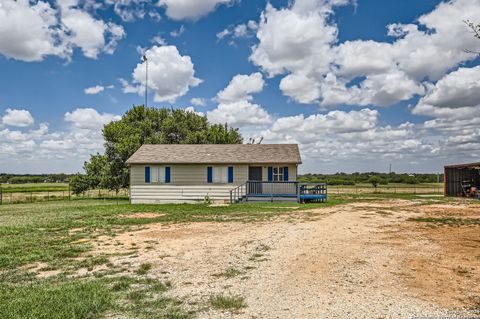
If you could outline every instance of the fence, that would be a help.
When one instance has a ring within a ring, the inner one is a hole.
[[[0,187],[0,205],[24,203],[43,202],[63,200],[97,199],[116,199],[127,198],[129,194],[128,189],[121,189],[117,195],[114,191],[104,190],[91,190],[79,195],[73,194],[70,190],[52,191],[44,191],[40,190],[36,191],[16,191],[10,192]]]
[[[423,185],[401,186],[395,186],[383,185],[376,188],[372,186],[361,185],[363,186],[329,186],[329,193],[332,194],[426,194],[424,195],[430,194],[443,195],[444,190],[442,185]]]

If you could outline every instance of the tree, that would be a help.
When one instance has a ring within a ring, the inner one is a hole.
[[[90,188],[94,189],[97,188],[108,188],[106,180],[109,173],[109,164],[106,156],[98,153],[91,156],[89,162],[84,162],[84,169],[86,174],[89,178]]]
[[[90,189],[90,181],[89,176],[81,174],[76,174],[70,178],[70,188],[72,192],[72,193],[77,195],[85,193],[86,191]]]
[[[375,189],[376,189],[380,181],[379,177],[377,176],[371,176],[368,181],[368,182],[372,184]]]
[[[206,117],[180,109],[154,108],[146,108],[142,106],[135,106],[124,114],[120,120],[105,125],[102,131],[104,139],[105,155],[96,154],[91,156],[90,162],[86,162],[84,166],[87,175],[91,177],[91,187],[101,187],[117,191],[129,185],[129,170],[126,161],[143,144],[241,144],[244,140],[237,129],[231,128],[227,125],[210,124]]]
[[[464,21],[469,28],[470,28],[472,32],[474,37],[480,40],[480,24],[474,23],[468,20]],[[480,55],[480,51],[476,51],[468,49],[464,50],[469,53],[478,54]]]

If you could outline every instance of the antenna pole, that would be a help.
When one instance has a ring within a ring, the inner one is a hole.
[[[145,93],[145,108],[149,107],[148,106],[148,60],[145,55],[146,69],[146,76]]]

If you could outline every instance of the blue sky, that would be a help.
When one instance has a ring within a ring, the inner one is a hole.
[[[89,154],[102,151],[101,126],[116,119],[133,105],[144,103],[144,66],[140,64],[141,54],[146,54],[150,62],[149,106],[185,108],[206,116],[212,122],[227,123],[240,128],[245,137],[265,138],[266,143],[300,143],[304,162],[301,172],[371,171],[387,171],[390,162],[398,172],[439,172],[445,163],[479,161],[480,120],[473,115],[480,111],[480,77],[479,58],[463,50],[480,50],[480,40],[476,39],[462,20],[480,21],[480,8],[476,0],[414,0],[392,1],[368,0],[298,0],[292,1],[198,0],[127,0],[123,2],[87,0],[31,1],[0,0],[0,102],[0,171],[21,173],[78,172]]]

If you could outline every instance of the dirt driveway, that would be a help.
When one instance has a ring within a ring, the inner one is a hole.
[[[152,263],[151,277],[172,281],[171,295],[184,298],[192,309],[204,309],[198,313],[200,318],[409,318],[443,314],[447,311],[477,303],[480,293],[480,225],[467,223],[463,225],[442,224],[440,219],[413,220],[418,218],[454,216],[476,221],[480,216],[480,206],[460,203],[423,205],[419,202],[402,200],[388,200],[373,202],[362,202],[305,212],[299,212],[267,222],[247,223],[234,222],[216,223],[195,223],[166,226],[151,224],[142,229],[119,235],[113,239],[104,238],[98,245],[97,252],[116,253],[123,250],[135,249],[137,254],[117,257],[112,261],[118,265],[127,265],[133,270],[143,263]],[[220,294],[244,296],[247,307],[233,313],[211,309],[208,305],[209,297]]]

